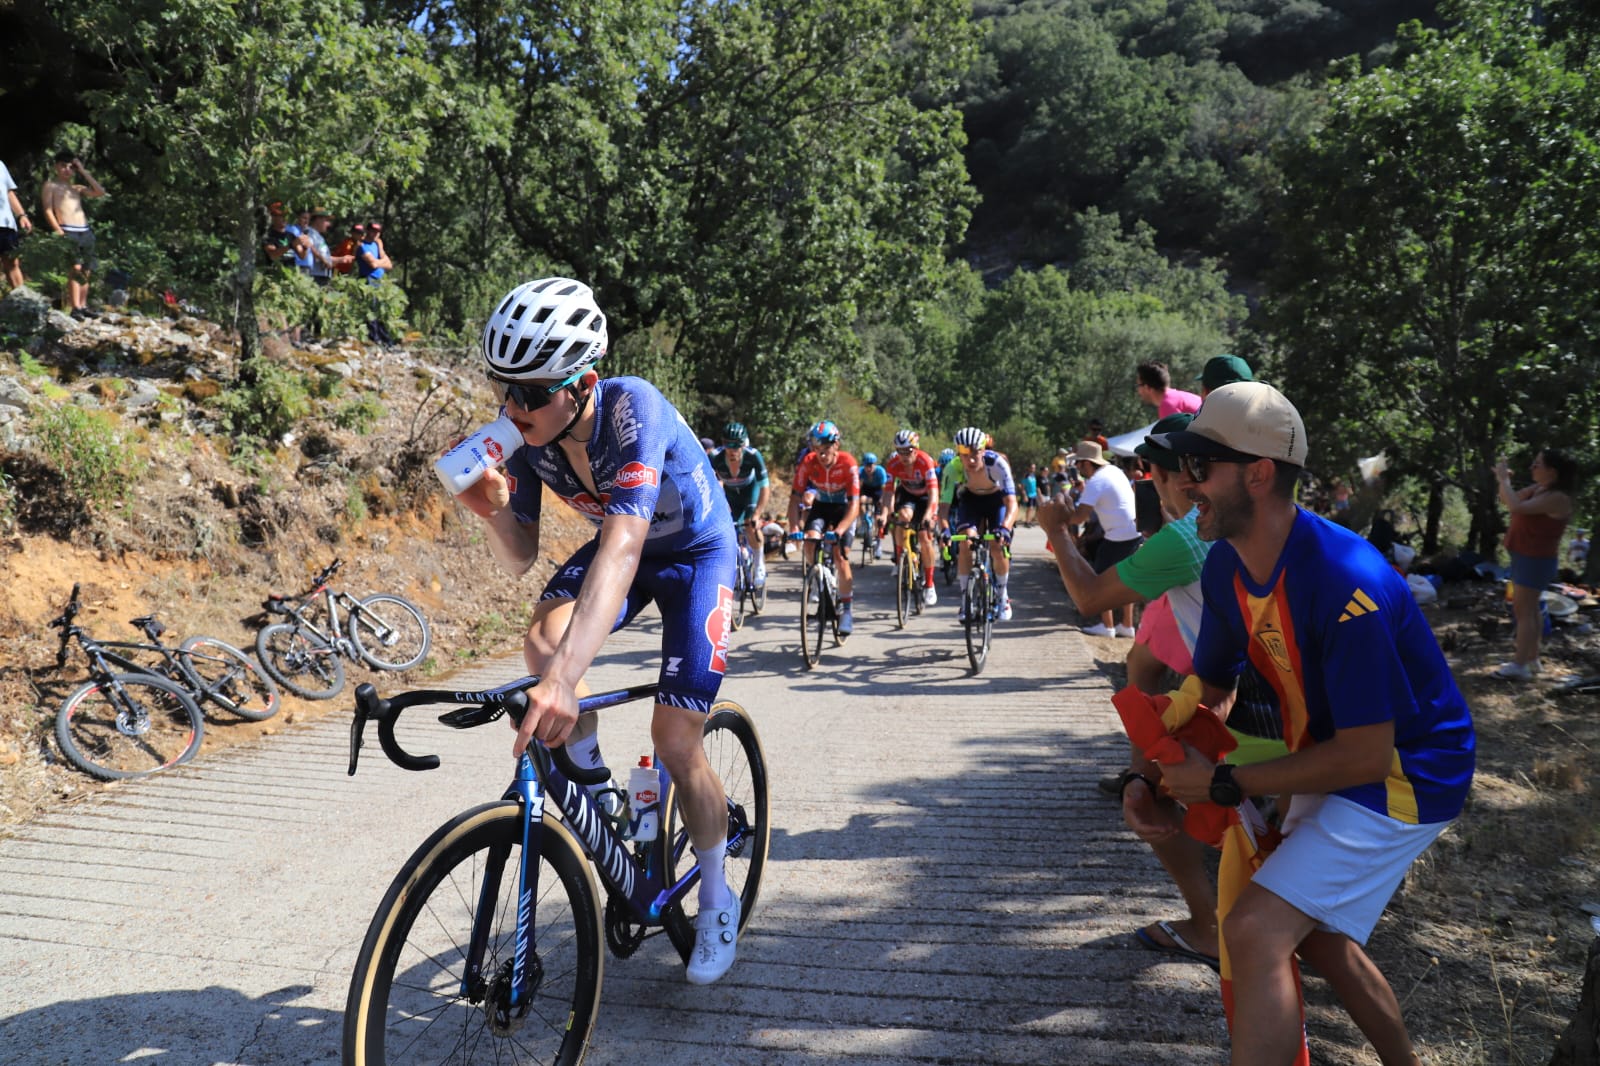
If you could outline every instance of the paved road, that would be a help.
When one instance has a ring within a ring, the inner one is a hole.
[[[1127,933],[1144,922],[1181,913],[1175,892],[1092,783],[1123,751],[1107,701],[1111,688],[1075,631],[1036,530],[1019,534],[1015,618],[1000,631],[984,675],[970,678],[950,598],[900,632],[893,630],[888,566],[878,563],[858,578],[857,634],[809,674],[799,667],[794,568],[775,565],[768,612],[736,634],[735,673],[723,690],[755,713],[772,770],[774,835],[761,903],[730,976],[709,989],[686,985],[671,945],[656,938],[629,961],[610,960],[590,1063],[708,1064],[1221,1063],[1225,1041],[1213,974],[1136,948]],[[0,845],[0,1061],[12,1064],[336,1064],[347,980],[370,914],[402,860],[448,814],[497,795],[509,773],[509,733],[500,726],[457,734],[420,718],[410,746],[442,755],[441,770],[414,775],[390,766],[369,746],[358,778],[345,776],[347,717],[341,713],[37,820]],[[652,679],[659,628],[649,619],[610,642],[592,677],[605,687]],[[615,708],[602,723],[602,746],[615,765],[627,765],[646,744],[644,708]],[[464,671],[453,684],[472,688],[518,675],[519,656]]]

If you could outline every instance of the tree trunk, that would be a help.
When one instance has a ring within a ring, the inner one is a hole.
[[[1582,989],[1577,1008],[1567,1028],[1558,1042],[1549,1066],[1600,1066],[1600,937],[1591,943],[1588,953]]]
[[[1444,507],[1444,488],[1439,482],[1430,483],[1424,535],[1424,542],[1421,550],[1424,555],[1430,555],[1438,551],[1440,526]]]

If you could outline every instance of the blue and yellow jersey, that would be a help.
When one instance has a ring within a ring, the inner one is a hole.
[[[1476,741],[1470,714],[1431,629],[1404,580],[1372,546],[1353,532],[1300,509],[1275,570],[1263,585],[1254,584],[1230,543],[1217,541],[1207,557],[1201,577],[1205,608],[1194,658],[1196,673],[1209,683],[1229,687],[1248,659],[1278,694],[1286,742],[1291,753],[1332,738],[1336,730],[1394,721],[1395,755],[1386,780],[1340,790],[1336,793],[1369,809],[1411,824],[1447,821],[1459,815],[1472,781]]]

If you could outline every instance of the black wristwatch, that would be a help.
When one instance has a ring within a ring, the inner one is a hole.
[[[1236,767],[1226,762],[1216,764],[1209,790],[1209,799],[1216,804],[1228,807],[1237,807],[1244,799],[1243,792],[1232,776]]]

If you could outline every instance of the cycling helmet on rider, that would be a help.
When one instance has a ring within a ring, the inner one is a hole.
[[[954,441],[958,448],[969,454],[976,454],[988,448],[990,441],[990,437],[979,428],[970,426],[958,430],[954,437]]]
[[[940,452],[939,459],[939,464],[946,464],[955,459],[956,454],[953,448],[945,448]]]
[[[862,464],[869,466],[875,465],[879,462],[878,457],[875,452],[865,452],[862,457]]]
[[[830,420],[823,420],[814,424],[810,430],[808,436],[814,444],[822,446],[840,441],[840,432],[836,424]]]
[[[749,436],[745,426],[741,423],[735,421],[727,424],[723,434],[725,445],[732,447],[746,447],[749,442]]]
[[[919,442],[919,434],[909,429],[902,429],[896,433],[894,440],[896,449],[915,448]]]
[[[507,383],[537,382],[558,385],[574,381],[607,352],[606,318],[597,305],[591,287],[570,278],[551,277],[528,282],[514,288],[500,302],[486,324],[482,336],[482,350],[491,377]]]

